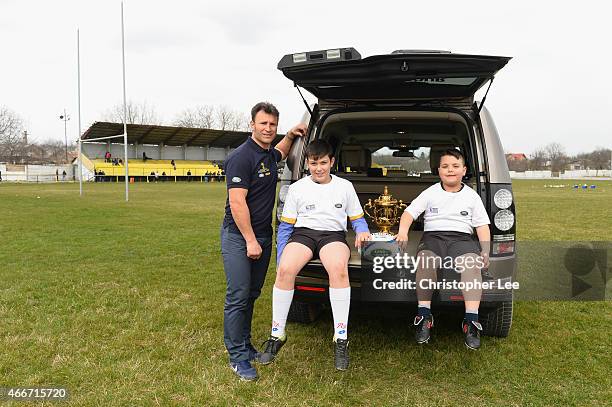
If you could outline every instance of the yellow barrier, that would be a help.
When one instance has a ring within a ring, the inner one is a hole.
[[[188,176],[189,171],[193,177],[202,177],[208,175],[221,175],[221,168],[209,161],[191,161],[175,160],[175,167],[172,166],[168,160],[150,160],[144,161],[135,159],[129,161],[129,177],[140,176],[151,176],[151,173],[157,172],[160,177],[164,172],[166,176]],[[122,165],[116,165],[106,162],[102,159],[97,159],[90,161],[97,172],[103,171],[105,176],[125,176],[125,167]]]

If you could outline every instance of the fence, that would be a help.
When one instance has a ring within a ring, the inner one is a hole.
[[[20,165],[0,164],[0,180],[4,182],[66,182],[75,180],[75,173],[73,165],[61,165],[57,166],[51,165]]]
[[[579,170],[565,171],[561,173],[554,173],[549,170],[543,170],[541,171],[523,171],[525,172],[510,171],[511,178],[520,179],[520,178],[529,179],[575,179],[599,177],[612,177],[612,170]]]

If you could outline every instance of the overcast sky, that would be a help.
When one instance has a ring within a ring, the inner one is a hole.
[[[166,124],[172,122],[181,110],[203,104],[224,105],[247,114],[254,103],[263,99],[275,103],[281,112],[280,127],[285,131],[302,118],[304,106],[296,90],[275,66],[286,53],[353,46],[364,56],[388,53],[396,49],[440,49],[460,53],[512,56],[513,60],[498,74],[485,104],[493,114],[506,152],[527,152],[556,140],[571,154],[611,146],[612,87],[608,68],[612,67],[610,9],[605,1],[543,2],[446,1],[442,2],[322,1],[293,2],[268,0],[259,2],[125,0],[127,83],[128,99],[153,105]],[[120,0],[46,1],[0,0],[0,36],[2,43],[0,66],[0,102],[23,117],[32,140],[64,139],[64,126],[59,117],[65,107],[72,119],[68,124],[69,138],[77,139],[76,28],[81,28],[81,99],[83,131],[122,99],[121,66]]]

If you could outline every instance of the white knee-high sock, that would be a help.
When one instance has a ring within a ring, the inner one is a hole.
[[[334,322],[334,339],[347,339],[348,323],[351,291],[350,287],[342,288],[333,288],[329,287],[329,294],[332,310]]]
[[[275,286],[273,288],[273,300],[272,309],[273,311],[271,335],[275,337],[280,338],[284,336],[287,317],[294,293],[294,290],[286,290],[280,289]]]

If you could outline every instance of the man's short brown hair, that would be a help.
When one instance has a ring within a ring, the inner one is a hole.
[[[255,119],[256,114],[260,111],[262,111],[266,113],[275,116],[278,120],[279,116],[279,112],[277,108],[272,104],[268,102],[258,102],[251,110],[251,118],[253,122]]]
[[[317,160],[326,156],[328,156],[330,159],[334,157],[333,149],[330,143],[322,139],[318,139],[311,142],[306,149],[305,155],[307,159],[312,159]]]

